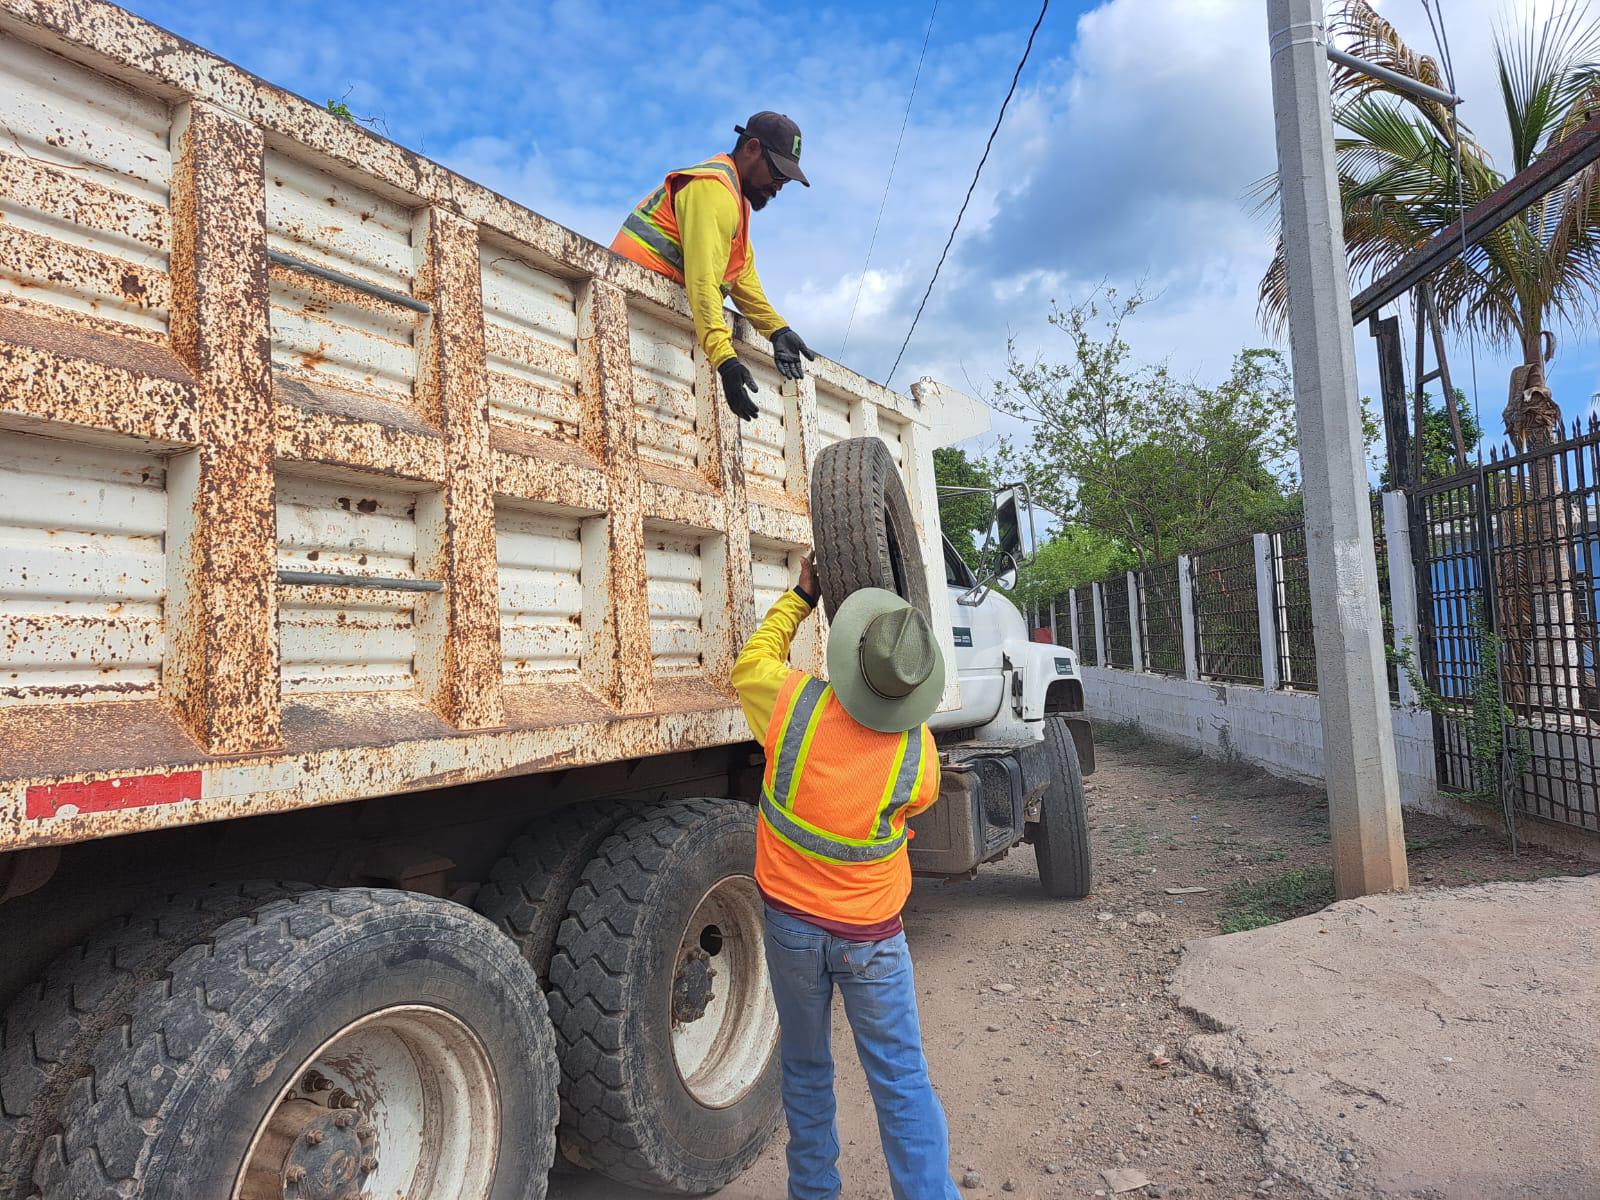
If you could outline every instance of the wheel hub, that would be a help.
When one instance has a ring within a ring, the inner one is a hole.
[[[686,1025],[702,1018],[715,997],[713,985],[718,970],[710,964],[711,955],[703,948],[697,945],[684,948],[680,955],[672,989],[672,1017],[675,1025]]]
[[[305,1078],[298,1089],[279,1104],[269,1120],[242,1191],[242,1200],[361,1200],[367,1179],[379,1165],[373,1153],[375,1129],[360,1110],[358,1101],[314,1071]]]

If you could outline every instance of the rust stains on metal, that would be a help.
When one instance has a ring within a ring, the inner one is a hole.
[[[421,245],[416,282],[417,293],[434,307],[421,338],[418,396],[422,411],[437,421],[444,435],[445,479],[438,495],[427,497],[418,512],[419,569],[425,577],[449,579],[449,588],[424,602],[418,642],[418,666],[425,694],[442,717],[461,728],[486,728],[502,724],[498,567],[486,396],[485,350],[477,226],[436,207],[421,215],[416,240]]]
[[[444,478],[444,447],[439,434],[415,422],[408,428],[370,417],[351,415],[320,404],[304,387],[292,389],[279,385],[284,396],[276,406],[275,453],[279,459],[341,466],[365,472],[436,484]]]
[[[273,455],[275,432],[271,378],[265,234],[264,143],[260,130],[201,103],[192,103],[182,119],[173,189],[173,349],[195,375],[204,444],[169,472],[169,487],[186,512],[169,537],[169,645],[163,672],[163,696],[199,743],[209,752],[253,752],[274,748],[280,741]]]
[[[0,310],[0,411],[36,421],[58,422],[141,438],[158,445],[193,444],[197,439],[195,386],[192,375],[171,353],[147,343],[124,337],[113,337],[36,317]]]

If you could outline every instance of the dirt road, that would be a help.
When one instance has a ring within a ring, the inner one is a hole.
[[[1105,747],[1089,795],[1096,873],[1096,894],[1083,902],[1048,901],[1038,890],[1032,852],[1026,846],[968,883],[919,882],[906,912],[930,1068],[951,1120],[953,1173],[967,1196],[1005,1198],[1110,1195],[1102,1170],[1138,1171],[1150,1181],[1140,1196],[1227,1198],[1311,1194],[1267,1167],[1260,1133],[1242,1124],[1243,1103],[1226,1085],[1181,1063],[1181,1045],[1201,1027],[1176,1008],[1164,986],[1185,940],[1219,933],[1219,910],[1238,922],[1279,905],[1317,908],[1327,854],[1327,813],[1321,793],[1257,773],[1122,739],[1122,749]],[[1582,871],[1586,865],[1527,849],[1513,861],[1494,837],[1421,816],[1407,821],[1414,881],[1424,887]],[[890,1196],[871,1105],[841,1012],[835,1012],[844,1195],[852,1200],[886,1200]],[[754,1169],[721,1195],[731,1200],[781,1200],[785,1193],[782,1132]],[[619,1200],[634,1194],[603,1181],[570,1176],[553,1181],[552,1200]],[[1205,892],[1169,896],[1166,888],[1205,887]]]

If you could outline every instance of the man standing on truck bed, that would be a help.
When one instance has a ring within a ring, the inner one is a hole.
[[[627,216],[610,249],[685,286],[698,340],[712,365],[718,370],[728,407],[744,421],[760,415],[752,394],[759,389],[749,369],[737,359],[723,312],[723,297],[727,295],[760,332],[772,340],[775,363],[782,374],[795,380],[803,376],[802,356],[814,360],[815,355],[770,305],[755,269],[749,234],[750,211],[763,209],[789,179],[810,186],[799,166],[801,136],[797,125],[786,116],[765,110],[734,129],[739,136],[733,151],[673,172]]]
[[[757,827],[756,878],[766,904],[765,950],[779,1018],[783,1100],[790,1133],[787,1154],[790,1200],[836,1200],[841,1190],[830,1034],[833,986],[840,990],[873,1100],[895,1200],[951,1200],[959,1195],[948,1173],[948,1127],[922,1051],[912,966],[899,915],[911,887],[905,821],[935,801],[940,784],[936,746],[926,724],[943,690],[944,663],[930,627],[917,609],[889,591],[867,587],[850,595],[834,612],[827,647],[828,684],[785,665],[793,636],[819,600],[814,564],[805,559],[797,586],[777,600],[733,667],[732,679],[751,729],[764,744],[766,763]]]

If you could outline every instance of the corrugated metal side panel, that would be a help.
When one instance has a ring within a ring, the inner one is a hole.
[[[851,434],[851,401],[849,397],[826,388],[819,384],[816,388],[817,422],[820,445],[826,445],[849,438]]]
[[[500,505],[496,514],[502,673],[508,683],[562,682],[576,679],[580,664],[583,635],[581,616],[583,603],[581,517],[541,512],[533,509]]]
[[[762,360],[752,358],[748,364],[759,386],[755,399],[761,414],[757,420],[743,423],[741,431],[742,460],[749,482],[779,491],[784,490],[788,476],[786,442],[792,431],[789,415],[791,403],[782,393],[783,378],[777,370]]]
[[[170,299],[168,211],[172,156],[168,146],[172,118],[166,104],[16,38],[0,37],[0,176],[0,300],[14,306],[44,304],[112,323],[152,338],[165,337]]]
[[[880,410],[879,419],[879,436],[886,444],[897,469],[909,488],[910,482],[906,473],[906,444],[907,428],[905,423],[893,419]]]
[[[52,439],[7,434],[0,442],[0,704],[137,697],[155,692],[159,681],[163,642],[163,606],[166,584],[165,538],[167,523],[164,464],[152,454],[77,445]]]
[[[390,399],[410,399],[416,375],[414,336],[418,313],[315,280],[299,272],[274,267],[270,276],[274,368],[284,374]],[[410,294],[414,274],[411,212],[370,191],[275,152],[267,154],[268,247],[401,293]]]
[[[568,440],[577,438],[579,416],[576,295],[572,283],[538,269],[494,243],[483,243],[480,254],[491,419],[507,425]]]
[[[634,394],[639,419],[637,432],[639,453],[645,459],[692,470],[698,468],[705,456],[704,435],[700,427],[699,406],[695,393],[697,351],[691,329],[670,323],[640,309],[629,308],[630,354],[633,366]]]
[[[372,691],[410,688],[415,677],[415,593],[379,591],[341,592],[331,589],[295,586],[280,590],[281,673],[284,692]],[[276,485],[278,568],[349,575],[415,578],[416,532],[414,494],[357,483],[279,472]]]
[[[798,578],[799,559],[804,548],[753,536],[751,542],[753,587],[756,618],[761,619],[781,595],[793,587]],[[820,617],[802,624],[791,646],[790,663],[802,670],[820,670],[823,665],[819,657],[821,646],[819,625]]]
[[[652,656],[657,674],[700,670],[704,660],[704,545],[712,535],[645,523],[645,549]]]

